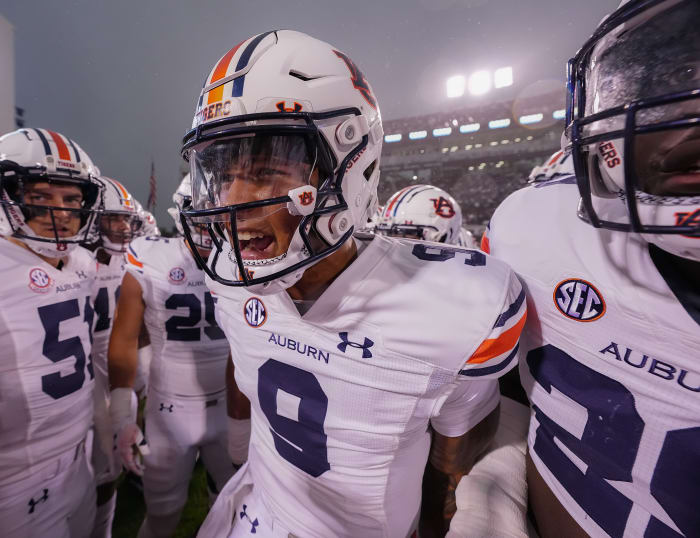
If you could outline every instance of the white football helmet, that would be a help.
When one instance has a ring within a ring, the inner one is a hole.
[[[281,30],[255,35],[232,48],[213,67],[200,94],[191,132],[184,137],[182,155],[191,165],[193,208],[183,212],[189,228],[193,222],[210,223],[214,248],[206,271],[215,281],[232,286],[247,286],[256,293],[275,293],[296,284],[308,267],[334,252],[351,238],[353,231],[365,225],[376,204],[383,131],[379,109],[372,88],[356,64],[347,55],[324,42],[295,31]],[[274,218],[298,222],[292,236],[277,244],[278,235],[269,235],[269,215],[279,212]]]
[[[172,197],[175,207],[168,208],[168,212],[174,220],[176,229],[179,235],[184,237],[184,231],[181,219],[180,214],[183,209],[191,209],[192,203],[192,185],[189,172],[184,177]],[[211,237],[205,224],[192,224],[189,230],[191,242],[201,249],[206,250],[211,250],[212,246]]]
[[[569,150],[563,149],[552,154],[542,165],[535,166],[528,177],[528,183],[542,182],[561,177],[574,175],[573,159]]]
[[[161,234],[155,218],[152,213],[144,208],[138,200],[134,199],[135,204],[137,209],[137,213],[142,222],[139,235],[142,236],[160,236]]]
[[[581,199],[579,216],[596,227],[639,233],[648,241],[673,254],[700,261],[700,88],[698,61],[700,55],[700,3],[696,0],[625,0],[616,11],[604,19],[594,34],[569,63],[569,91],[567,107],[567,135],[570,142]]]
[[[85,152],[72,140],[59,133],[45,129],[23,128],[0,137],[0,202],[3,212],[0,233],[21,240],[37,253],[48,257],[57,258],[65,256],[79,244],[95,243],[99,238],[95,216],[99,206],[102,185],[97,178],[99,171]],[[80,198],[68,205],[58,206],[45,204],[34,194],[29,194],[32,186],[41,183],[60,186],[77,186],[81,192]],[[28,222],[35,218],[40,220],[45,219],[45,236],[34,231]],[[75,224],[72,219],[80,219],[77,231],[73,232]],[[38,198],[33,204],[29,197]]]
[[[391,196],[385,205],[383,214],[375,229],[376,233],[398,237],[405,237],[457,245],[459,244],[462,222],[461,208],[454,198],[442,189],[429,185],[412,185],[401,190]]]
[[[130,242],[141,234],[142,221],[137,211],[135,200],[123,185],[115,179],[102,176],[103,189],[102,204],[98,214],[98,225],[101,241],[100,246],[111,253],[122,253],[126,251]]]

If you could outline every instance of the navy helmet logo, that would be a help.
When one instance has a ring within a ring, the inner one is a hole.
[[[346,55],[340,51],[334,50],[333,52],[344,61],[351,74],[351,80],[353,84],[353,87],[359,91],[372,108],[376,109],[377,105],[376,100],[372,94],[370,88],[369,83],[364,76],[357,65]]]
[[[244,306],[244,316],[249,326],[258,328],[263,325],[267,318],[267,311],[262,301],[256,297],[252,297],[247,300]]]
[[[585,280],[577,279],[568,279],[559,283],[555,288],[553,299],[558,310],[567,317],[574,320],[582,322],[590,322],[601,318],[605,313],[606,309],[606,305],[601,293],[591,284]]]

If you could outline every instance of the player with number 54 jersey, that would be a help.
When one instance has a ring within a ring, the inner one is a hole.
[[[60,538],[89,536],[95,514],[95,485],[85,454],[86,435],[92,424],[94,375],[91,351],[94,311],[91,303],[97,266],[90,253],[78,244],[91,236],[101,185],[97,179],[98,170],[76,143],[59,133],[43,129],[23,129],[0,137],[0,247],[0,432],[0,527],[3,537],[50,536]]]

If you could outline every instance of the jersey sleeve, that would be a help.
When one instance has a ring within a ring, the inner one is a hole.
[[[145,254],[145,246],[141,240],[143,238],[139,238],[131,243],[128,248],[126,254],[126,271],[132,275],[139,283],[144,293],[144,297],[148,295],[151,287],[150,276],[153,270],[147,262]]]
[[[466,361],[458,373],[469,378],[496,378],[503,375],[516,365],[519,347],[520,336],[527,317],[527,308],[525,290],[515,274],[511,270],[507,291],[502,306],[489,334]]]
[[[431,418],[431,425],[440,434],[449,437],[458,437],[463,435],[484,419],[489,413],[495,409],[500,400],[500,395],[497,381],[489,379],[475,380],[459,377],[457,381],[457,387],[453,390],[439,409],[438,414]]]

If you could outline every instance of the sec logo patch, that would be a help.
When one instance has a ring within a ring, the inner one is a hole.
[[[245,302],[244,309],[244,317],[249,326],[258,328],[263,325],[267,318],[267,311],[262,301],[256,297],[252,297]]]
[[[606,309],[606,305],[602,295],[591,283],[581,279],[566,279],[558,284],[555,289],[553,296],[554,302],[558,310],[567,317],[574,320],[582,322],[590,322],[601,318],[605,313]]]
[[[185,272],[181,267],[176,267],[171,269],[169,273],[169,280],[174,284],[180,285],[184,283],[185,279]]]
[[[49,292],[54,280],[49,276],[47,272],[40,268],[32,268],[29,273],[29,288],[36,293],[44,293]]]

